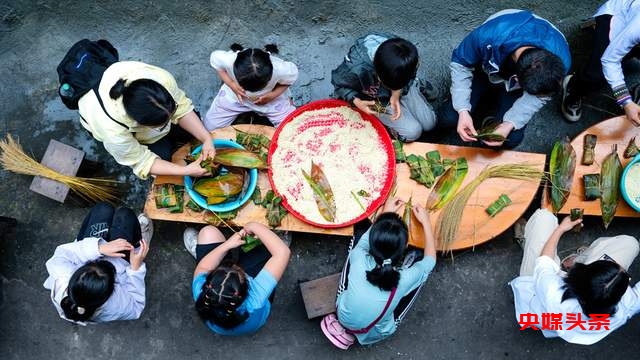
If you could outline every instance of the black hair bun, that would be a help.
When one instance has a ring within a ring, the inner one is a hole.
[[[230,47],[231,50],[234,51],[240,51],[244,50],[244,48],[241,44],[235,43],[233,43]]]
[[[268,44],[264,46],[264,50],[272,54],[278,54],[279,52],[279,50],[276,44]]]

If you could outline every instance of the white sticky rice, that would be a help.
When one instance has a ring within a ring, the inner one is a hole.
[[[627,171],[625,181],[625,188],[628,198],[634,203],[636,207],[640,207],[640,163],[634,163]]]
[[[368,197],[357,196],[365,209],[380,196],[387,178],[388,157],[381,139],[371,123],[362,119],[358,113],[347,106],[305,112],[284,125],[280,133],[276,149],[272,155],[271,161],[272,179],[277,192],[282,195],[293,209],[311,221],[321,224],[345,223],[359,216],[365,212],[351,194],[363,190],[369,193]],[[331,223],[323,218],[314,199],[313,191],[303,176],[302,169],[310,174],[312,161],[320,166],[327,178],[333,192],[337,209],[335,222]]]

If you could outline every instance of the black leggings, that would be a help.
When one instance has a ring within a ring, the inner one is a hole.
[[[116,209],[111,205],[104,202],[100,202],[93,207],[85,218],[76,239],[81,240],[88,237],[97,237],[109,241],[120,239],[125,239],[135,247],[139,246],[141,238],[141,230],[139,222],[135,214],[130,208],[120,207]]]

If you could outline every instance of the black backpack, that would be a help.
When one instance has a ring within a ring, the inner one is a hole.
[[[60,98],[67,108],[74,110],[78,108],[78,100],[89,91],[94,89],[102,106],[102,103],[97,90],[104,72],[108,67],[119,60],[118,51],[106,40],[91,41],[87,39],[83,39],[74,44],[57,67],[57,71],[60,83],[59,92]]]

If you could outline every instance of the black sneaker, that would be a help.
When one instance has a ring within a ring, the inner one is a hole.
[[[580,120],[582,113],[582,100],[580,96],[575,95],[571,94],[569,87],[569,83],[574,75],[569,75],[564,78],[562,86],[562,101],[561,108],[562,114],[567,121],[572,122],[576,122]]]
[[[435,88],[429,81],[422,79],[418,79],[418,88],[421,94],[430,102],[437,100],[438,96],[438,92]]]

